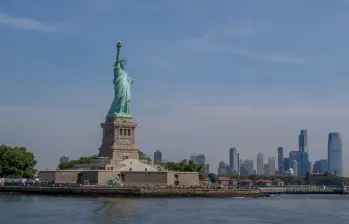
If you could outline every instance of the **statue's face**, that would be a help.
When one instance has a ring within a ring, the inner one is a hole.
[[[124,62],[120,62],[120,66],[123,70],[124,68]]]

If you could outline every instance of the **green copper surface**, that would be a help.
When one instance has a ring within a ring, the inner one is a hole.
[[[120,59],[120,55],[121,43],[119,40],[117,46],[117,51],[116,60],[114,66],[114,78],[113,82],[114,86],[114,99],[112,103],[109,111],[107,116],[131,118],[132,117],[129,106],[131,101],[131,85],[135,82],[128,75],[125,70],[126,59]]]

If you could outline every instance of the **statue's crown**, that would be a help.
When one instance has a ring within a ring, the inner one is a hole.
[[[121,63],[125,64],[127,63],[127,59],[126,58],[122,58],[122,60],[121,58],[119,62],[123,62]]]

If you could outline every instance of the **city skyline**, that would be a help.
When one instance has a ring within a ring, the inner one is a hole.
[[[254,161],[247,158],[244,159],[240,158],[238,150],[234,147],[228,150],[229,158],[229,164],[225,163],[224,159],[218,163],[218,167],[217,174],[222,175],[249,175],[253,174],[274,176],[293,175],[301,177],[304,177],[308,171],[313,172],[318,172],[322,173],[327,172],[333,173],[340,176],[343,176],[342,138],[340,133],[329,133],[328,138],[328,152],[327,159],[322,159],[316,160],[314,164],[309,159],[307,131],[306,129],[301,129],[298,138],[298,151],[294,150],[288,152],[288,157],[284,155],[284,151],[283,147],[277,147],[277,165],[275,156],[268,157],[266,164],[262,153],[258,153],[256,159],[257,168],[254,170]],[[210,165],[206,163],[206,156],[204,153],[204,163],[198,163],[197,158],[201,155],[193,154],[189,158],[189,160],[193,160],[195,164],[204,164],[208,166]],[[206,174],[210,171],[206,170]]]
[[[3,57],[0,61],[0,70],[2,85],[0,103],[0,143],[25,146],[35,153],[39,169],[56,168],[59,156],[65,155],[72,159],[95,154],[99,149],[101,136],[99,124],[104,119],[112,98],[112,70],[115,59],[115,44],[120,39],[125,47],[123,53],[130,63],[126,65],[129,75],[136,80],[133,86],[131,111],[138,125],[136,132],[139,149],[149,155],[160,148],[167,160],[181,161],[183,156],[195,152],[205,153],[212,170],[216,170],[216,165],[223,158],[227,158],[227,148],[236,147],[240,158],[256,159],[256,153],[261,152],[267,157],[276,156],[276,148],[283,145],[285,153],[298,149],[299,129],[307,129],[309,160],[314,161],[327,157],[328,132],[340,132],[343,137],[343,173],[348,176],[349,165],[346,160],[349,156],[345,141],[349,133],[349,106],[346,102],[349,92],[346,60],[349,50],[346,44],[348,31],[344,29],[348,16],[349,5],[346,1],[286,2],[274,1],[262,2],[234,1],[208,2],[199,11],[194,0],[183,5],[169,1],[151,3],[139,1],[116,2],[75,1],[71,3],[40,1],[35,4],[14,0],[0,2],[0,38]],[[122,18],[133,18],[116,24]],[[329,14],[337,15],[329,18]]]

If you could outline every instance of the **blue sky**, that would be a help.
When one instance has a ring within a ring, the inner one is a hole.
[[[213,169],[221,159],[227,161],[228,149],[236,146],[242,158],[255,158],[258,152],[264,153],[265,157],[276,156],[276,146],[283,145],[286,151],[297,149],[297,134],[302,127],[308,130],[311,160],[326,158],[327,133],[337,131],[343,133],[344,159],[348,155],[345,138],[349,136],[348,97],[348,43],[349,33],[346,28],[349,18],[349,1],[328,1],[323,0],[291,1],[264,0],[240,1],[227,0],[213,1],[176,0],[126,1],[107,0],[45,1],[3,0],[0,4],[0,143],[26,146],[37,155],[39,168],[53,168],[63,154],[72,158],[96,153],[101,142],[101,124],[113,98],[112,67],[115,59],[116,41],[123,40],[122,55],[128,58],[127,71],[135,81],[132,91],[133,97],[131,107],[135,119],[139,124],[137,139],[139,148],[149,154],[158,149],[162,151],[166,160],[179,160],[193,153],[206,153]]]

